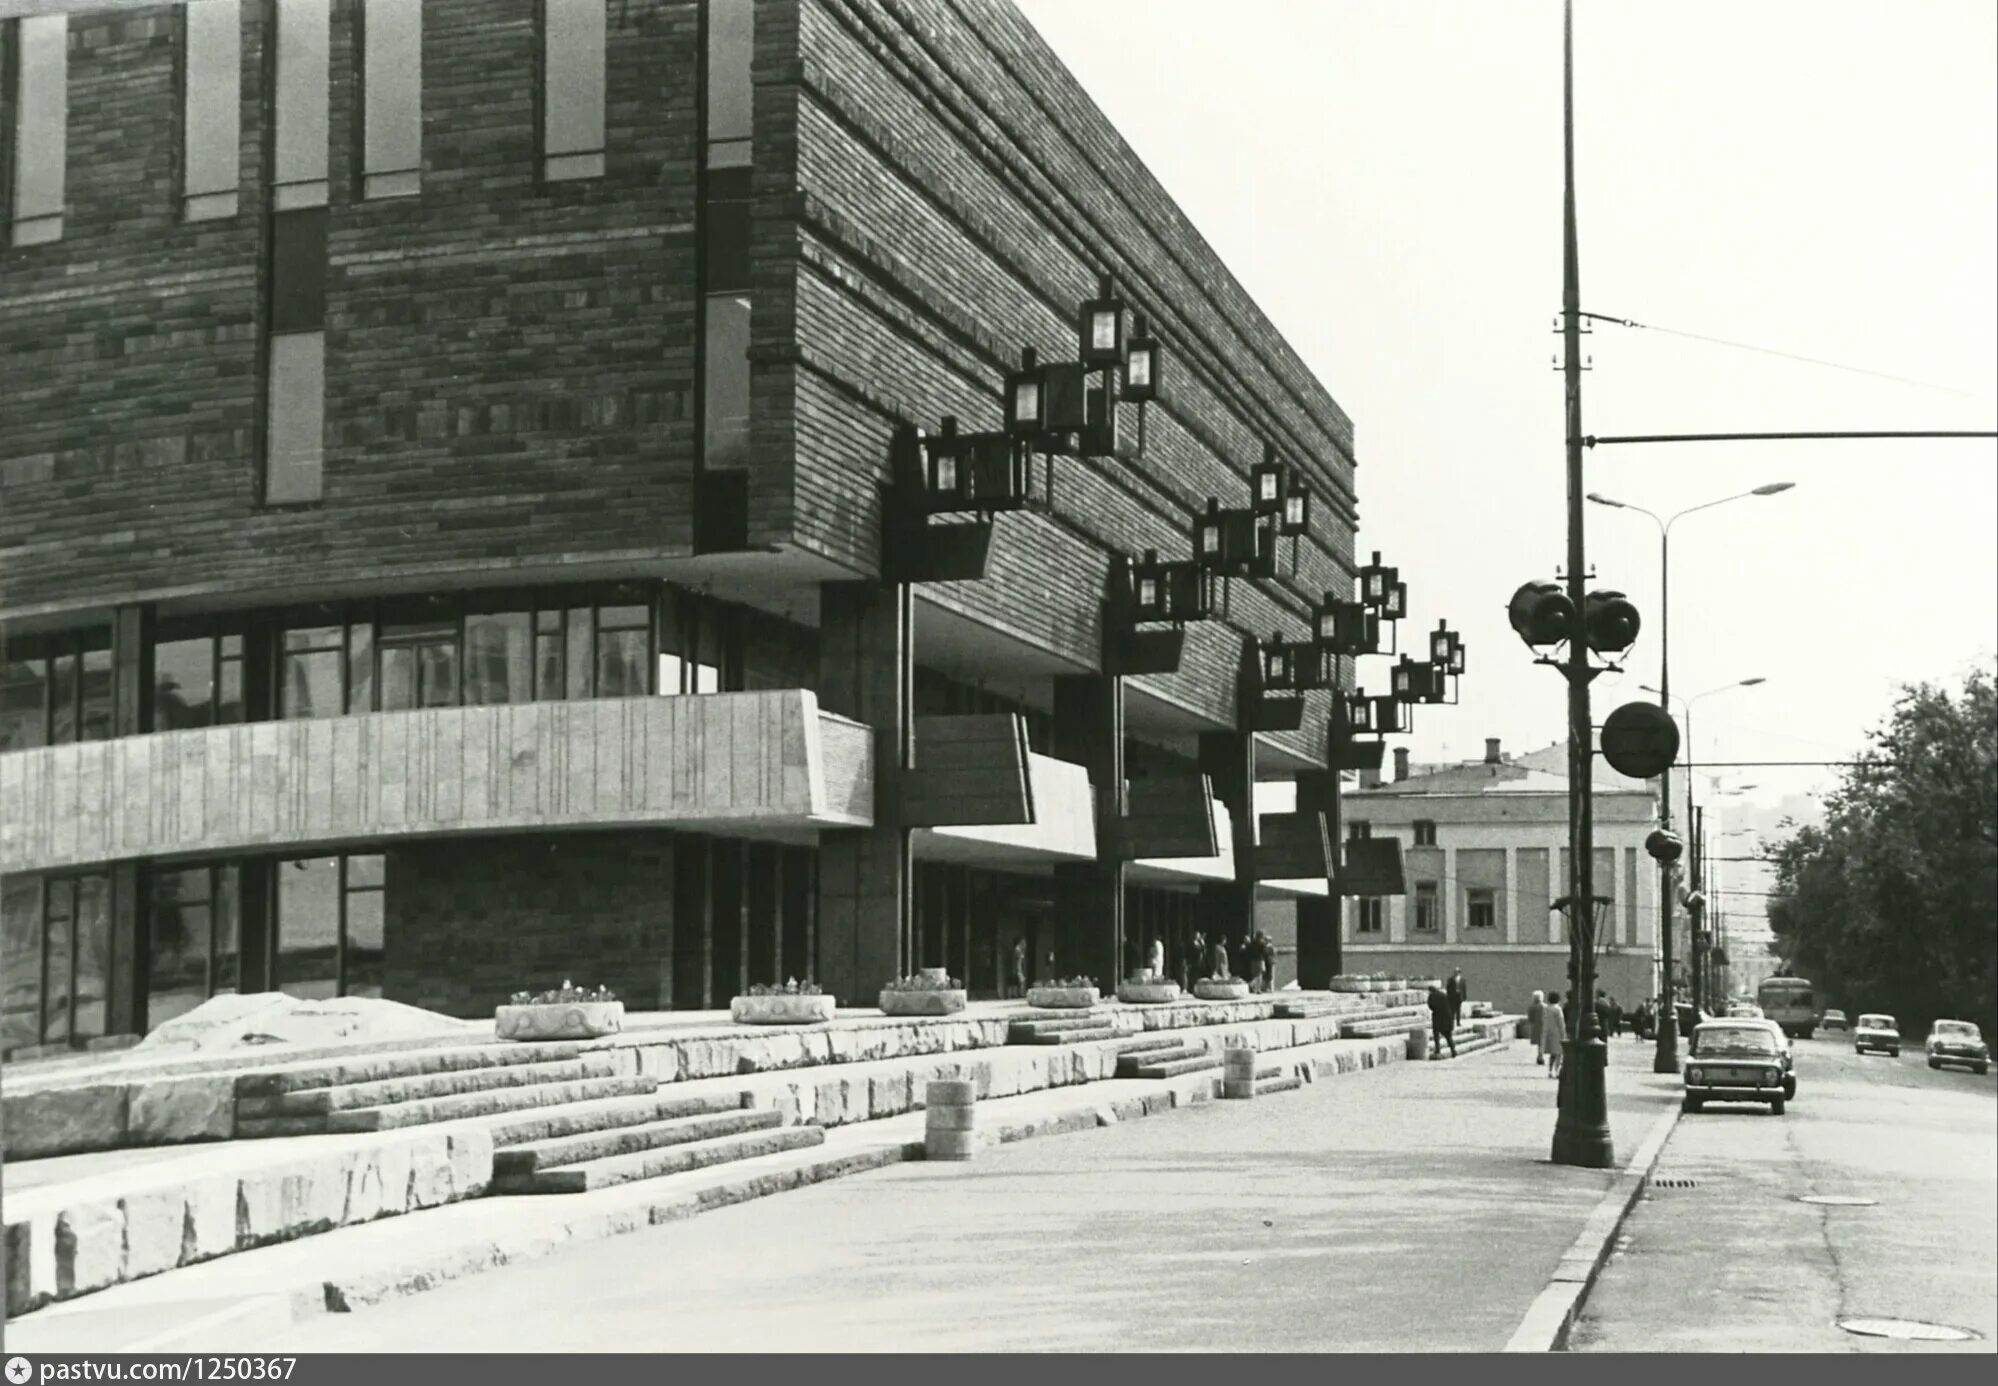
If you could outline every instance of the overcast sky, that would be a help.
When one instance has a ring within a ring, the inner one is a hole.
[[[1553,0],[1023,0],[1020,6],[1356,423],[1363,553],[1378,547],[1409,581],[1416,629],[1447,616],[1464,631],[1471,662],[1459,708],[1420,710],[1415,759],[1478,755],[1488,735],[1524,751],[1564,735],[1564,685],[1512,636],[1502,607],[1520,581],[1551,576],[1565,558],[1564,405],[1552,331],[1561,300],[1561,3]],[[1585,434],[1998,428],[1998,7],[1985,0],[1873,0],[1869,3],[1579,0],[1576,17],[1579,245],[1584,310],[1910,378],[1934,389],[1666,335],[1604,326],[1585,342],[1596,368],[1583,378]],[[1596,450],[1587,457],[1587,488],[1666,514],[1778,480],[1798,489],[1690,516],[1672,529],[1672,691],[1691,696],[1757,675],[1769,683],[1701,700],[1692,716],[1699,760],[1844,759],[1882,717],[1903,680],[1957,681],[1998,643],[1998,443],[1950,442],[1681,445]],[[1595,720],[1658,680],[1659,532],[1643,515],[1588,506],[1588,555],[1601,580],[1637,601],[1647,624],[1626,675],[1596,682]],[[1832,770],[1737,771],[1762,806],[1830,785]],[[1363,662],[1366,682],[1385,692],[1385,660]]]

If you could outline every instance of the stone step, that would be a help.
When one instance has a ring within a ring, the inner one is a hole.
[[[1098,1023],[1106,1013],[1102,1008],[1074,1009],[1036,1009],[1011,1022],[1016,1025],[1028,1025],[1046,1028],[1083,1025]]]
[[[657,1090],[657,1077],[603,1077],[490,1090],[370,1108],[336,1110],[327,1114],[325,1129],[330,1132],[378,1131],[619,1096],[632,1096]]]
[[[1168,1034],[1131,1039],[1119,1045],[1116,1051],[1120,1057],[1177,1049],[1199,1048],[1200,1046],[1190,1044],[1186,1038]]]
[[[655,1149],[780,1127],[784,1116],[775,1108],[740,1108],[731,1111],[670,1118],[640,1125],[624,1126],[519,1144],[494,1152],[495,1177],[530,1176],[539,1170],[586,1164]]]
[[[561,1061],[459,1069],[322,1088],[298,1090],[267,1097],[238,1098],[237,1112],[243,1116],[301,1115],[346,1109],[380,1107],[488,1090],[616,1076],[618,1055],[604,1050]]]
[[[792,1126],[713,1138],[573,1165],[535,1170],[532,1175],[495,1179],[496,1192],[545,1194],[578,1193],[633,1181],[666,1176],[719,1164],[823,1144],[824,1130],[816,1126]]]
[[[1258,1096],[1273,1093],[1302,1088],[1303,1079],[1294,1073],[1277,1074],[1266,1077],[1259,1075],[1254,1084],[1254,1091]]]
[[[448,1048],[404,1050],[346,1056],[329,1060],[304,1062],[242,1075],[236,1080],[235,1093],[238,1098],[270,1096],[307,1089],[335,1087],[426,1074],[573,1059],[585,1049],[582,1041],[525,1044],[489,1043]]]
[[[656,1093],[581,1101],[497,1118],[489,1128],[496,1149],[679,1118],[735,1111],[755,1105],[753,1096],[747,1092],[723,1093],[697,1097],[671,1096],[670,1084]]]
[[[1147,1055],[1141,1060],[1120,1060],[1115,1074],[1121,1078],[1164,1079],[1188,1073],[1222,1068],[1220,1056],[1202,1050],[1185,1056],[1162,1059]]]
[[[1051,1032],[1022,1032],[1017,1028],[1009,1034],[1009,1042],[1023,1044],[1057,1045],[1087,1042],[1115,1038],[1119,1032],[1113,1025],[1104,1024],[1096,1026]]]

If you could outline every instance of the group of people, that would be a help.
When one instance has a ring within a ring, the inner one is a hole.
[[[1176,979],[1183,989],[1190,989],[1194,982],[1205,979],[1237,977],[1248,982],[1252,991],[1261,993],[1273,991],[1277,948],[1266,932],[1256,931],[1241,945],[1237,964],[1232,966],[1226,942],[1218,937],[1210,941],[1203,932],[1196,931],[1177,962]],[[1150,968],[1159,976],[1166,975],[1164,944],[1155,938],[1151,948]]]
[[[1440,986],[1432,985],[1427,999],[1432,1026],[1431,1057],[1440,1059],[1443,1045],[1447,1042],[1452,1058],[1457,1055],[1454,1037],[1467,993],[1467,984],[1461,969],[1455,969],[1445,985]]]
[[[1529,1036],[1536,1050],[1536,1064],[1548,1067],[1550,1077],[1558,1076],[1566,1046],[1576,1040],[1574,1025],[1568,1020],[1560,991],[1545,993],[1535,990],[1528,1007]],[[1594,1007],[1599,1032],[1606,1041],[1625,1033],[1626,1013],[1614,997],[1605,993],[1595,998]],[[1641,1040],[1650,1032],[1653,1021],[1652,1003],[1646,1000],[1629,1016],[1631,1033]]]

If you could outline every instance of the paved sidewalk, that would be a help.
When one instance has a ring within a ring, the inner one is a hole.
[[[1395,1064],[1245,1103],[1215,1103],[986,1151],[972,1164],[903,1164],[552,1255],[352,1314],[319,1317],[257,1343],[271,1350],[689,1351],[918,1350],[1495,1350],[1505,1345],[1612,1182],[1612,1173],[1549,1165],[1555,1089],[1523,1044],[1449,1064]],[[1650,1048],[1625,1041],[1612,1047],[1611,1119],[1621,1161],[1677,1098],[1676,1082],[1650,1074]]]

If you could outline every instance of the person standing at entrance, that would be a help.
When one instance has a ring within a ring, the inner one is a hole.
[[[1451,1020],[1451,1000],[1442,989],[1432,986],[1427,997],[1432,1026],[1431,1059],[1442,1058],[1442,1044],[1447,1041],[1453,1059],[1457,1056],[1454,1040],[1454,1027]]]
[[[1534,990],[1527,1010],[1528,1030],[1528,1038],[1535,1050],[1536,1066],[1545,1065],[1545,1056],[1541,1046],[1541,1031],[1546,1004],[1543,994],[1540,990]]]
[[[1540,1052],[1547,1059],[1550,1078],[1558,1078],[1565,1048],[1566,1022],[1560,992],[1550,992],[1542,1014]]]
[[[1447,996],[1449,1004],[1449,1018],[1453,1033],[1460,1022],[1462,1010],[1467,994],[1467,988],[1462,969],[1454,969],[1448,983]]]
[[[1027,988],[1028,945],[1026,939],[1023,935],[1016,939],[1012,959],[1012,972],[1017,994],[1024,998]]]

